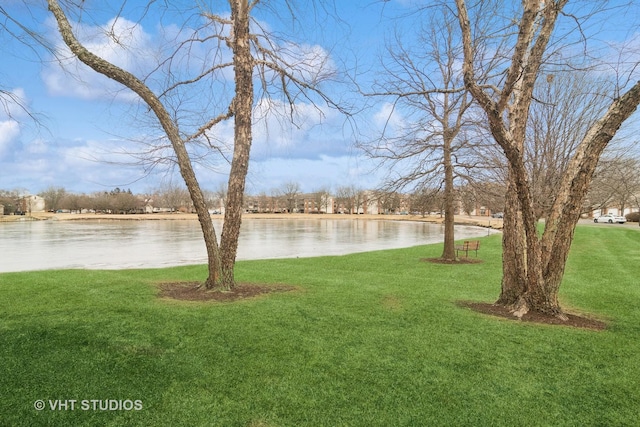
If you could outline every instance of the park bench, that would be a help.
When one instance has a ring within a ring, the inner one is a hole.
[[[475,251],[477,258],[477,252],[479,248],[480,244],[480,241],[475,240],[477,241],[466,241],[461,245],[459,245],[455,246],[456,253],[456,257],[457,257],[459,252],[464,252],[466,257],[468,257],[469,253],[469,251]]]

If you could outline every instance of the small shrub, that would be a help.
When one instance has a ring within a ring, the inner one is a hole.
[[[633,212],[625,215],[627,221],[630,222],[639,222],[640,220],[640,212]]]

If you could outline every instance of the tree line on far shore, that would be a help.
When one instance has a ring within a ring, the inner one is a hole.
[[[411,213],[424,215],[435,212],[442,213],[445,207],[445,193],[440,187],[425,187],[409,192],[394,191],[387,188],[365,189],[352,185],[338,187],[334,190],[328,187],[321,187],[311,192],[302,192],[299,182],[289,181],[270,191],[244,195],[244,212],[263,213],[362,213],[393,214]],[[73,193],[60,186],[51,186],[36,194],[44,199],[46,211],[79,212],[83,211],[124,214],[159,212],[194,212],[193,205],[186,187],[173,184],[166,184],[145,193],[134,193],[130,190],[117,187],[112,190],[89,193]],[[627,211],[640,211],[640,177],[636,172],[640,167],[640,160],[630,157],[601,161],[583,208],[583,213],[587,214],[600,209],[615,208],[621,213]],[[473,182],[455,188],[456,213],[487,215],[504,210],[505,183],[483,182]],[[4,214],[9,215],[22,210],[19,200],[31,192],[24,189],[0,190],[0,205],[4,205]],[[222,185],[216,190],[202,189],[210,212],[223,213],[226,197],[226,188]]]

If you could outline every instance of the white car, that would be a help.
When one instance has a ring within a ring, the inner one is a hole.
[[[602,215],[596,218],[594,218],[594,222],[597,223],[599,222],[614,223],[614,222],[622,224],[626,222],[626,218],[622,216],[618,216],[610,213],[608,214]]]

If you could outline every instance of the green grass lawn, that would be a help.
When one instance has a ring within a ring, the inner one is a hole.
[[[455,305],[456,300],[494,301],[498,296],[501,270],[501,236],[485,237],[478,255],[484,263],[452,266],[426,263],[419,259],[440,256],[441,244],[336,257],[238,262],[237,280],[258,283],[284,283],[297,286],[297,290],[233,303],[177,302],[157,299],[155,282],[203,280],[207,270],[202,266],[152,270],[102,271],[71,270],[0,274],[0,426],[272,426],[540,426],[637,425],[640,415],[640,232],[628,227],[578,227],[561,292],[563,306],[573,312],[586,313],[609,322],[609,329],[599,332],[531,324],[489,317]],[[100,405],[131,405],[137,400],[138,409],[100,410]],[[50,409],[59,400],[67,400],[67,410]],[[42,400],[46,409],[36,410],[37,400]]]

